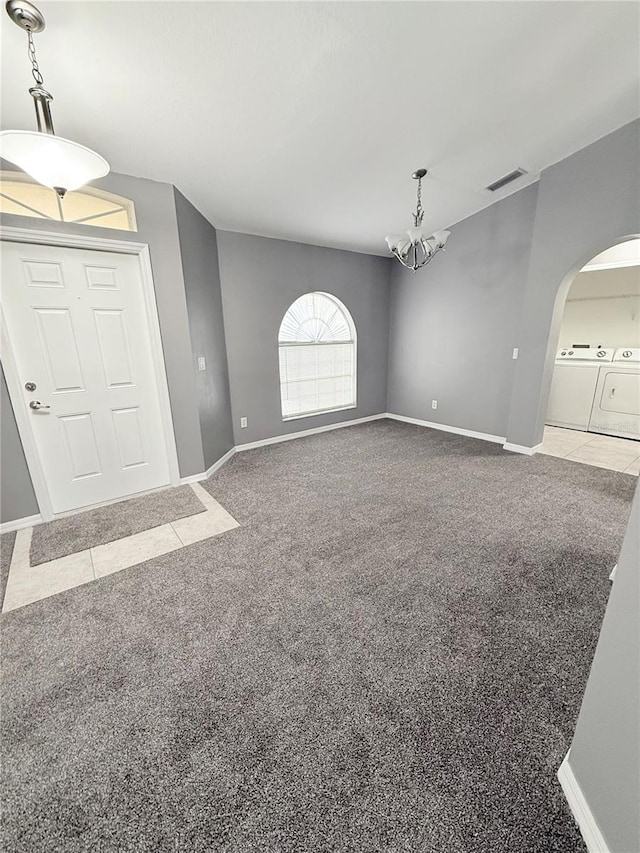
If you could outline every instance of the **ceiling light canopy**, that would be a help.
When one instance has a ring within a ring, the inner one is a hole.
[[[41,32],[45,27],[44,17],[38,9],[26,0],[8,0],[6,7],[8,14],[15,23],[27,32],[28,42],[28,54],[32,64],[32,74],[36,84],[28,91],[33,96],[38,131],[10,130],[0,132],[0,156],[13,163],[41,184],[54,189],[62,198],[67,191],[77,189],[90,181],[108,174],[110,166],[104,158],[87,147],[55,135],[50,106],[52,96],[44,87],[44,81],[38,65],[33,40],[33,33]]]
[[[421,168],[414,172],[412,176],[418,183],[416,212],[412,214],[414,221],[414,227],[407,230],[408,239],[403,235],[393,235],[385,237],[388,247],[392,254],[407,268],[416,271],[430,262],[437,253],[444,248],[450,232],[446,230],[438,231],[429,237],[425,237],[422,230],[424,215],[421,199],[422,179],[427,175],[427,169]]]

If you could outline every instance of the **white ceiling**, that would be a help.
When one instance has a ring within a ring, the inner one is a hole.
[[[53,111],[56,133],[93,147],[106,157],[115,171],[175,184],[216,227],[386,255],[385,234],[408,228],[416,197],[411,171],[425,165],[433,174],[424,184],[425,226],[431,231],[446,227],[535,180],[541,170],[639,116],[639,4],[632,2],[198,2],[40,2],[48,28],[35,39],[45,83],[55,97]],[[34,129],[25,35],[2,14],[2,128]],[[494,195],[481,188],[520,165],[532,173]]]

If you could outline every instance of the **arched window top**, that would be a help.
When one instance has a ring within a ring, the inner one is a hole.
[[[92,187],[84,187],[80,190],[68,192],[61,201],[55,191],[34,182],[25,175],[12,171],[0,172],[0,212],[21,216],[129,231],[137,231],[134,204],[132,200]]]
[[[312,292],[299,297],[288,309],[282,321],[278,337],[279,343],[313,343],[350,342],[355,340],[355,328],[348,310],[337,298],[323,292]]]

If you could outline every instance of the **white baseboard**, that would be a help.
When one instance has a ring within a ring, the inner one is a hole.
[[[216,471],[220,468],[235,455],[237,449],[233,447],[204,472],[197,474],[187,476],[180,479],[180,484],[184,485],[202,481],[207,479]]]
[[[205,479],[209,477],[218,470],[235,455],[237,449],[233,447],[219,459],[211,465],[209,469],[205,472],[204,477]]]
[[[617,568],[617,563],[613,568],[609,576],[609,580],[612,581],[614,580],[616,574]]]
[[[0,534],[6,533],[17,530],[33,526],[42,522],[42,518],[40,514],[29,516],[6,522],[0,524]]]
[[[204,472],[199,473],[180,478],[179,485],[188,485],[192,483],[196,483],[204,480],[207,478],[207,474]]]
[[[469,430],[440,423],[427,421],[410,417],[389,413],[379,416],[399,421],[451,433],[465,436],[496,443],[504,443],[505,437]]]
[[[298,432],[281,435],[236,446],[235,451],[240,452],[265,446],[308,436],[324,432],[356,425],[381,419],[392,416],[382,413],[371,416],[337,423]]]
[[[524,446],[507,442],[505,442],[503,446],[504,450],[525,455],[533,456],[542,448],[542,442],[532,447]]]
[[[589,853],[611,853],[593,815],[569,763],[570,749],[566,755],[558,771],[557,776],[569,806],[579,828]]]
[[[394,420],[496,443],[505,442],[505,437],[480,432],[385,412],[374,415],[287,434],[238,445],[232,448],[206,471],[180,478],[181,485],[199,482],[207,479],[233,457],[235,453],[283,442],[338,429],[387,418]],[[36,515],[0,524],[0,533],[8,532],[42,523],[42,516]],[[503,448],[530,455],[537,451],[541,445],[531,448],[505,443]],[[69,515],[89,509],[96,508],[92,506],[68,513]]]

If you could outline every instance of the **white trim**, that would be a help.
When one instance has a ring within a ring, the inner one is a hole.
[[[618,565],[616,563],[613,568],[609,576],[609,580],[613,582],[613,581],[615,577]]]
[[[536,445],[531,447],[505,442],[503,446],[504,450],[525,455],[532,456],[536,454],[542,447],[542,442]]]
[[[55,231],[47,231],[36,229],[19,228],[12,226],[0,225],[0,240],[74,248],[93,249],[99,251],[105,251],[126,254],[139,254],[148,244],[125,240],[119,240],[100,237],[96,235],[84,235],[66,234]]]
[[[187,484],[196,483],[207,479],[233,457],[237,451],[236,447],[233,447],[203,473],[188,476],[180,479],[180,484]]]
[[[91,235],[75,235],[6,226],[0,225],[0,240],[6,241],[136,255],[138,259],[145,309],[148,323],[150,343],[170,477],[170,482],[158,488],[177,485],[180,481],[177,452],[157,306],[148,244],[130,241],[109,239]],[[43,469],[31,427],[4,315],[0,308],[1,341],[0,350],[9,392],[17,424],[42,521],[49,521],[58,516],[54,515]],[[134,496],[130,495],[107,501],[104,505]],[[93,507],[77,507],[72,514]]]
[[[201,482],[207,478],[206,472],[202,472],[200,473],[186,476],[180,478],[180,485],[189,485],[195,483]]]
[[[244,444],[238,445],[234,448],[236,452],[240,452],[286,441],[301,438],[320,433],[386,418],[390,416],[385,413],[380,414],[338,423],[273,437]]]
[[[156,300],[150,254],[148,245],[143,245],[142,249],[137,253],[143,290],[143,296],[147,317],[152,359],[159,402],[162,428],[164,436],[164,442],[169,467],[170,485],[174,486],[178,484],[180,479],[178,456],[171,408],[161,332]]]
[[[610,853],[609,848],[575,776],[569,763],[570,749],[566,755],[558,771],[557,776],[574,818],[579,828],[589,853]]]
[[[283,424],[293,420],[297,420],[310,417],[314,417],[329,414],[333,414],[340,411],[344,411],[357,408],[357,403],[330,409],[326,409],[319,411],[309,412],[283,417],[282,418]]]
[[[21,390],[21,385],[17,367],[9,340],[9,336],[2,305],[0,305],[0,356],[4,370],[8,390],[31,481],[42,520],[47,521],[53,519],[53,511],[51,505],[47,486],[31,426],[24,396]]]
[[[6,533],[33,526],[42,522],[42,518],[40,514],[25,517],[2,523],[0,523],[0,534]]]
[[[579,273],[612,269],[637,266],[640,265],[640,258],[629,258],[631,259],[594,264],[588,264],[579,270]]]
[[[465,429],[440,423],[427,421],[423,420],[390,413],[385,413],[382,417],[447,432],[461,435],[495,443],[504,443],[505,437]]]

